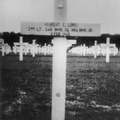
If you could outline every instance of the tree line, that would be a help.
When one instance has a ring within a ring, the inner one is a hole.
[[[23,36],[23,41],[26,42],[32,43],[32,40],[35,39],[37,40],[35,41],[39,44],[43,45],[46,44],[44,43],[51,44],[51,40],[55,37],[53,36],[47,36],[33,35],[22,35],[21,33],[9,32],[2,32],[4,33],[0,33],[0,38],[3,38],[5,42],[6,44],[7,42],[10,46],[14,46],[13,45],[14,42],[18,42],[21,35],[22,36]],[[87,44],[85,45],[90,46],[94,45],[94,41],[97,40],[98,45],[100,43],[106,43],[106,38],[109,37],[110,37],[110,43],[115,43],[118,48],[120,48],[120,34],[110,35],[112,34],[102,34],[98,37],[84,37],[80,36],[82,37],[72,36],[68,36],[67,39],[73,39],[77,40],[77,44],[75,45]],[[58,37],[57,35],[56,37]]]

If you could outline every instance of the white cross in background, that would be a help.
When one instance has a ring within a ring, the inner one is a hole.
[[[110,38],[107,38],[106,43],[106,62],[109,63],[110,59]]]
[[[98,57],[97,56],[97,49],[98,49],[97,45],[97,41],[95,41],[94,44],[94,58]]]
[[[16,47],[19,46],[19,60],[22,61],[23,61],[23,52],[24,46],[28,45],[28,43],[23,43],[23,37],[20,37],[20,38],[19,42],[14,42],[14,46],[15,44],[14,49],[15,54],[16,53],[18,48]]]
[[[32,45],[32,56],[35,57],[35,49],[36,45],[35,44],[36,40],[33,40]]]
[[[102,54],[105,55],[106,59],[106,62],[109,63],[110,61],[110,55],[111,51],[110,53],[110,47],[114,47],[115,49],[115,44],[110,44],[110,38],[108,38],[110,37],[106,38],[106,45],[105,43],[101,43],[100,46],[102,50]]]
[[[0,51],[2,52],[2,56],[4,56],[4,39],[1,39],[0,37]]]
[[[23,39],[24,38],[20,37],[20,44],[19,42],[20,47],[19,60],[22,61],[23,61]]]

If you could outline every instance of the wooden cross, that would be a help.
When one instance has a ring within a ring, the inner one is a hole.
[[[33,40],[32,45],[32,57],[35,57],[36,49],[35,47],[37,46],[35,44],[36,40]]]
[[[20,37],[20,42],[19,46],[20,44],[20,48],[19,59],[21,61],[23,61],[23,39],[24,38]]]
[[[79,29],[79,32],[75,32],[70,26],[66,26],[67,16],[67,0],[54,0],[54,24],[59,25],[57,26],[51,26],[50,31],[46,31],[48,30],[48,25],[52,23],[36,23],[37,24],[31,23],[27,23],[25,22],[21,24],[21,33],[27,34],[46,35],[50,35],[73,36],[99,36],[100,34],[100,28],[99,30],[100,25],[98,24],[93,25],[91,24],[88,25],[88,24],[72,24],[76,27],[73,29]],[[50,119],[55,120],[64,120],[65,118],[65,106],[66,88],[66,57],[67,43],[67,39],[64,37],[54,37],[53,42],[53,55],[52,78],[52,118]],[[61,33],[61,31],[59,32],[55,31],[55,28],[59,29],[56,27],[61,27],[59,28],[63,30]],[[38,29],[39,25],[42,29],[39,32]],[[85,27],[84,32],[83,30],[83,26]],[[66,34],[66,32],[68,32],[67,35]],[[47,29],[47,30],[45,29],[46,27]],[[57,23],[59,24],[56,24]]]
[[[109,63],[110,61],[110,38],[107,38],[106,43],[106,62]]]
[[[23,43],[23,37],[20,37],[20,38],[19,42],[14,42],[15,47],[18,46],[20,46],[19,55],[19,60],[22,61],[23,61],[23,46],[28,45],[28,43]]]
[[[115,47],[115,44],[110,44],[110,39],[109,36],[106,40],[106,44],[101,43],[100,46],[101,46],[104,51],[104,53],[106,57],[106,62],[109,63],[110,61],[110,47]],[[103,48],[104,48],[105,49],[103,49]]]
[[[97,41],[95,41],[94,44],[94,58],[98,57],[97,56]]]

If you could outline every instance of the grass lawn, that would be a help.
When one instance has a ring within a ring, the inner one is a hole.
[[[72,56],[68,55],[67,58],[67,71],[66,102],[66,107],[65,120],[120,120],[120,57],[110,57],[110,63],[106,63],[104,57],[99,57],[95,60],[92,56],[90,57]],[[20,62],[17,55],[7,55],[2,58],[2,104],[1,102],[2,110],[2,120],[51,120],[51,99],[52,77],[52,56],[36,56],[34,59],[30,56],[24,56],[24,61]]]

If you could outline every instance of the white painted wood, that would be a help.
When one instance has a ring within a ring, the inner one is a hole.
[[[110,38],[107,38],[106,43],[106,62],[109,63],[110,61]]]
[[[20,44],[20,47],[19,58],[20,61],[23,61],[23,37],[20,37],[20,42],[19,40]]]
[[[94,46],[94,58],[98,57],[97,56],[97,41],[95,41]]]
[[[53,41],[53,64],[52,71],[53,69],[52,76],[52,120],[64,120],[65,118],[65,105],[66,89],[66,55],[67,43],[67,39],[65,38],[54,38]]]
[[[52,82],[52,114],[51,119],[54,120],[64,120],[65,118],[65,105],[66,89],[66,56],[67,42],[66,38],[54,38],[53,41],[53,61]],[[67,0],[54,0],[54,21],[64,21],[64,23],[67,19]]]
[[[35,57],[35,53],[36,49],[35,48],[35,44],[36,40],[33,40],[32,45],[32,57]]]
[[[86,56],[86,45],[84,43],[83,48],[83,56]]]

